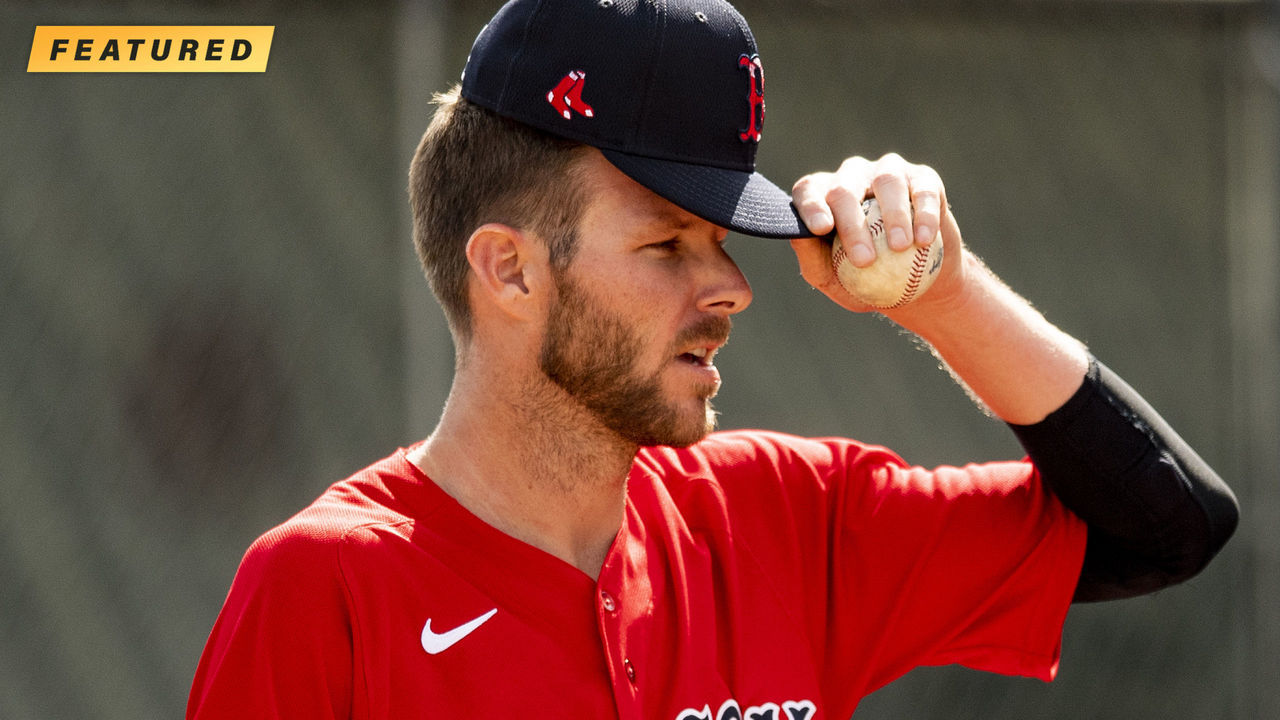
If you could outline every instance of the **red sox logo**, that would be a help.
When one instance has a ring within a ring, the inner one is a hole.
[[[591,106],[581,99],[581,95],[585,78],[585,72],[581,70],[575,70],[566,74],[552,90],[547,93],[547,101],[567,120],[571,119],[573,110],[590,119],[594,114]]]
[[[749,82],[748,100],[750,107],[750,115],[747,127],[739,133],[740,140],[744,142],[760,142],[764,116],[764,102],[763,98],[764,82],[763,68],[759,55],[748,55],[744,53],[739,57],[738,66],[747,70]]]

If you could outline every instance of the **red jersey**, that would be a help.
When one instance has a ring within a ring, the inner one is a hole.
[[[187,718],[618,718],[656,720],[801,720],[849,718],[861,697],[919,665],[959,663],[976,669],[1051,679],[1057,670],[1062,626],[1082,564],[1086,527],[1052,497],[1026,461],[921,470],[883,449],[841,439],[808,440],[771,432],[718,432],[688,449],[641,449],[628,479],[625,519],[597,579],[484,523],[448,496],[398,452],[330,488],[308,508],[255,541],[242,562],[196,673]]]

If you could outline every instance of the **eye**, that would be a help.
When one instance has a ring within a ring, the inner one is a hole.
[[[676,251],[679,247],[679,238],[670,238],[670,239],[663,241],[646,245],[645,248],[656,250],[660,252],[668,253]]]

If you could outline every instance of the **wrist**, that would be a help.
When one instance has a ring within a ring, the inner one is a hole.
[[[899,308],[882,311],[884,315],[899,325],[931,343],[959,324],[965,324],[965,318],[974,314],[982,305],[982,297],[990,294],[994,288],[987,285],[1002,285],[979,259],[967,252],[961,252],[954,265],[925,293],[909,304]]]
[[[888,316],[926,342],[962,386],[994,415],[1008,422],[1027,424],[1037,422],[1064,403],[1078,389],[1089,365],[1088,352],[1084,345],[1049,322],[1025,300],[1014,292],[972,255],[965,256],[956,272],[945,279],[953,282],[934,298],[922,297],[918,307],[908,306]]]

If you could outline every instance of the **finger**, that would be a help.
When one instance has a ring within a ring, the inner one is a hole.
[[[836,229],[838,241],[842,243],[846,257],[857,267],[865,267],[875,262],[876,252],[862,204],[871,193],[872,162],[863,156],[853,156],[844,160],[837,171],[838,186],[832,188],[839,196],[834,202],[839,211],[836,215]]]
[[[867,185],[856,176],[848,181],[838,172],[839,181],[828,190],[826,200],[834,215],[837,237],[835,241],[841,242],[846,256],[856,267],[864,267],[874,263],[876,252],[862,205],[867,192]]]
[[[946,207],[945,191],[940,176],[930,167],[921,165],[912,166],[910,179],[914,229],[913,238],[916,244],[923,247],[929,245],[937,235]]]
[[[853,186],[861,186],[865,192],[870,189],[871,179],[874,173],[874,167],[873,162],[862,156],[852,156],[843,160],[837,172],[843,180]]]
[[[913,241],[910,175],[912,171],[908,163],[896,154],[890,153],[876,161],[871,186],[879,205],[885,227],[886,241],[890,249],[899,252],[908,249]]]
[[[826,200],[827,191],[835,180],[835,174],[827,172],[817,172],[802,177],[793,184],[792,200],[802,220],[811,232],[817,235],[825,235],[833,231],[835,224],[834,218]]]

